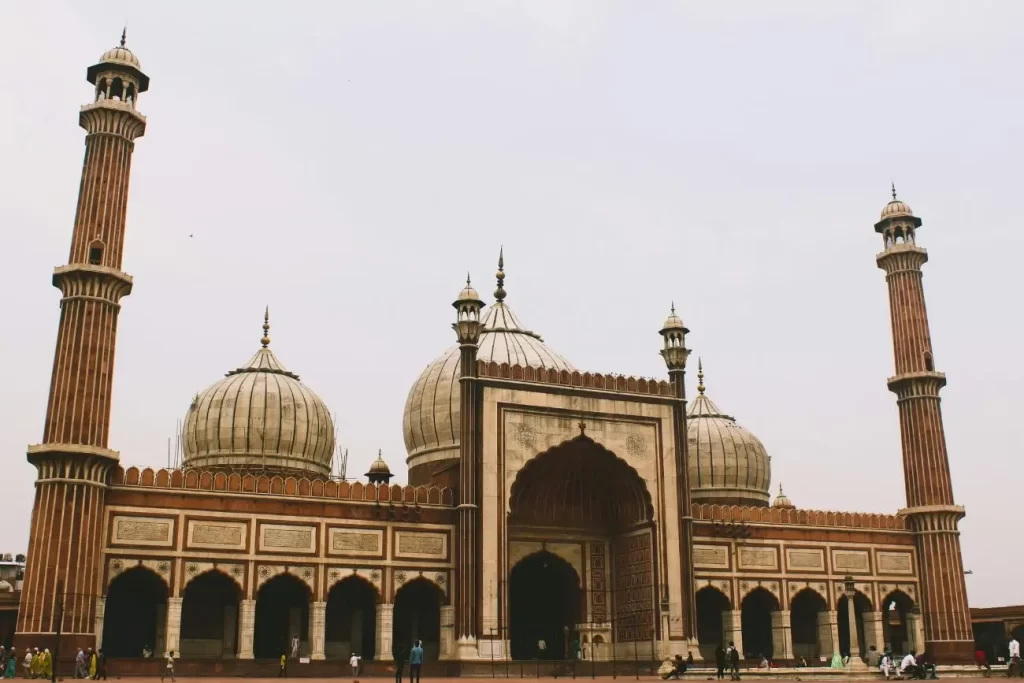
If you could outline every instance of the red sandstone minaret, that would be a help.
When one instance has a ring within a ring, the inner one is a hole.
[[[902,512],[908,517],[916,534],[921,586],[920,598],[927,651],[943,663],[972,659],[973,640],[959,540],[958,522],[964,515],[964,508],[954,503],[940,404],[939,392],[946,382],[945,374],[936,371],[924,297],[921,266],[927,261],[927,251],[916,245],[916,232],[922,223],[905,203],[898,200],[893,187],[892,199],[883,210],[875,229],[884,238],[884,250],[877,257],[878,266],[885,270],[889,293],[896,373],[888,381],[889,388],[898,398],[907,506]]]
[[[17,626],[18,646],[55,647],[54,632],[61,628],[62,656],[73,656],[74,648],[94,645],[96,597],[101,578],[102,513],[108,471],[118,462],[119,454],[107,448],[119,300],[130,292],[133,278],[121,271],[131,158],[135,139],[144,135],[146,120],[137,110],[139,94],[148,90],[149,81],[122,35],[120,45],[104,53],[97,64],[87,69],[87,80],[95,86],[92,102],[80,108],[80,125],[87,131],[83,169],[68,265],[55,268],[52,281],[62,294],[59,327],[42,443],[28,448],[28,459],[38,470],[25,580]],[[58,624],[58,588],[63,585],[63,621]]]

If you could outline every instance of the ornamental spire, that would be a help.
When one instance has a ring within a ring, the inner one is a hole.
[[[894,181],[891,181],[891,191],[892,199],[895,201],[897,198],[897,194],[895,188]]]
[[[120,47],[125,47],[126,43],[126,25],[123,29],[122,35],[120,41]]]
[[[263,335],[261,341],[262,347],[267,348],[270,342],[269,331],[270,328],[269,323],[269,306],[267,306],[265,310],[264,322],[262,327],[263,331]]]
[[[502,302],[506,296],[506,292],[504,288],[504,282],[505,274],[503,268],[503,244],[499,252],[498,270],[496,274],[497,282],[497,286],[494,295],[497,301],[498,302]]]
[[[704,395],[705,391],[704,378],[702,363],[702,358],[698,357],[698,383],[697,388],[699,395]]]

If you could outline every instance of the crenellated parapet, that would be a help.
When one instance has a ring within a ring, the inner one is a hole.
[[[871,513],[843,512],[746,506],[733,506],[710,504],[694,504],[691,508],[691,514],[695,521],[805,526],[812,527],[896,530],[902,531],[909,530],[906,516]]]
[[[614,374],[606,374],[527,367],[502,363],[478,361],[478,377],[483,378],[491,378],[580,388],[614,392],[670,397],[674,396],[671,384],[667,381]]]
[[[453,507],[455,498],[454,489],[426,486],[419,487],[317,479],[232,473],[218,471],[117,467],[111,474],[108,484],[112,487],[143,487],[199,491],[207,491],[246,495],[289,496],[320,499],[332,499],[349,502],[376,504],[397,504],[423,506]]]

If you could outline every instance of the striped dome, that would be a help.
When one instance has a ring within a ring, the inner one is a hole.
[[[322,400],[300,381],[298,375],[286,370],[269,348],[269,337],[264,335],[263,345],[245,365],[231,372],[196,396],[185,418],[182,438],[184,445],[183,466],[192,468],[246,470],[264,470],[283,473],[325,476],[330,474],[335,441],[334,425],[330,414]]]

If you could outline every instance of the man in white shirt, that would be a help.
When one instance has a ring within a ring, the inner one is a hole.
[[[915,677],[919,674],[914,649],[902,659],[900,666],[900,674],[907,677]]]
[[[1008,645],[1009,656],[1008,669],[1008,676],[1014,676],[1018,674],[1020,669],[1020,644],[1012,635]]]

